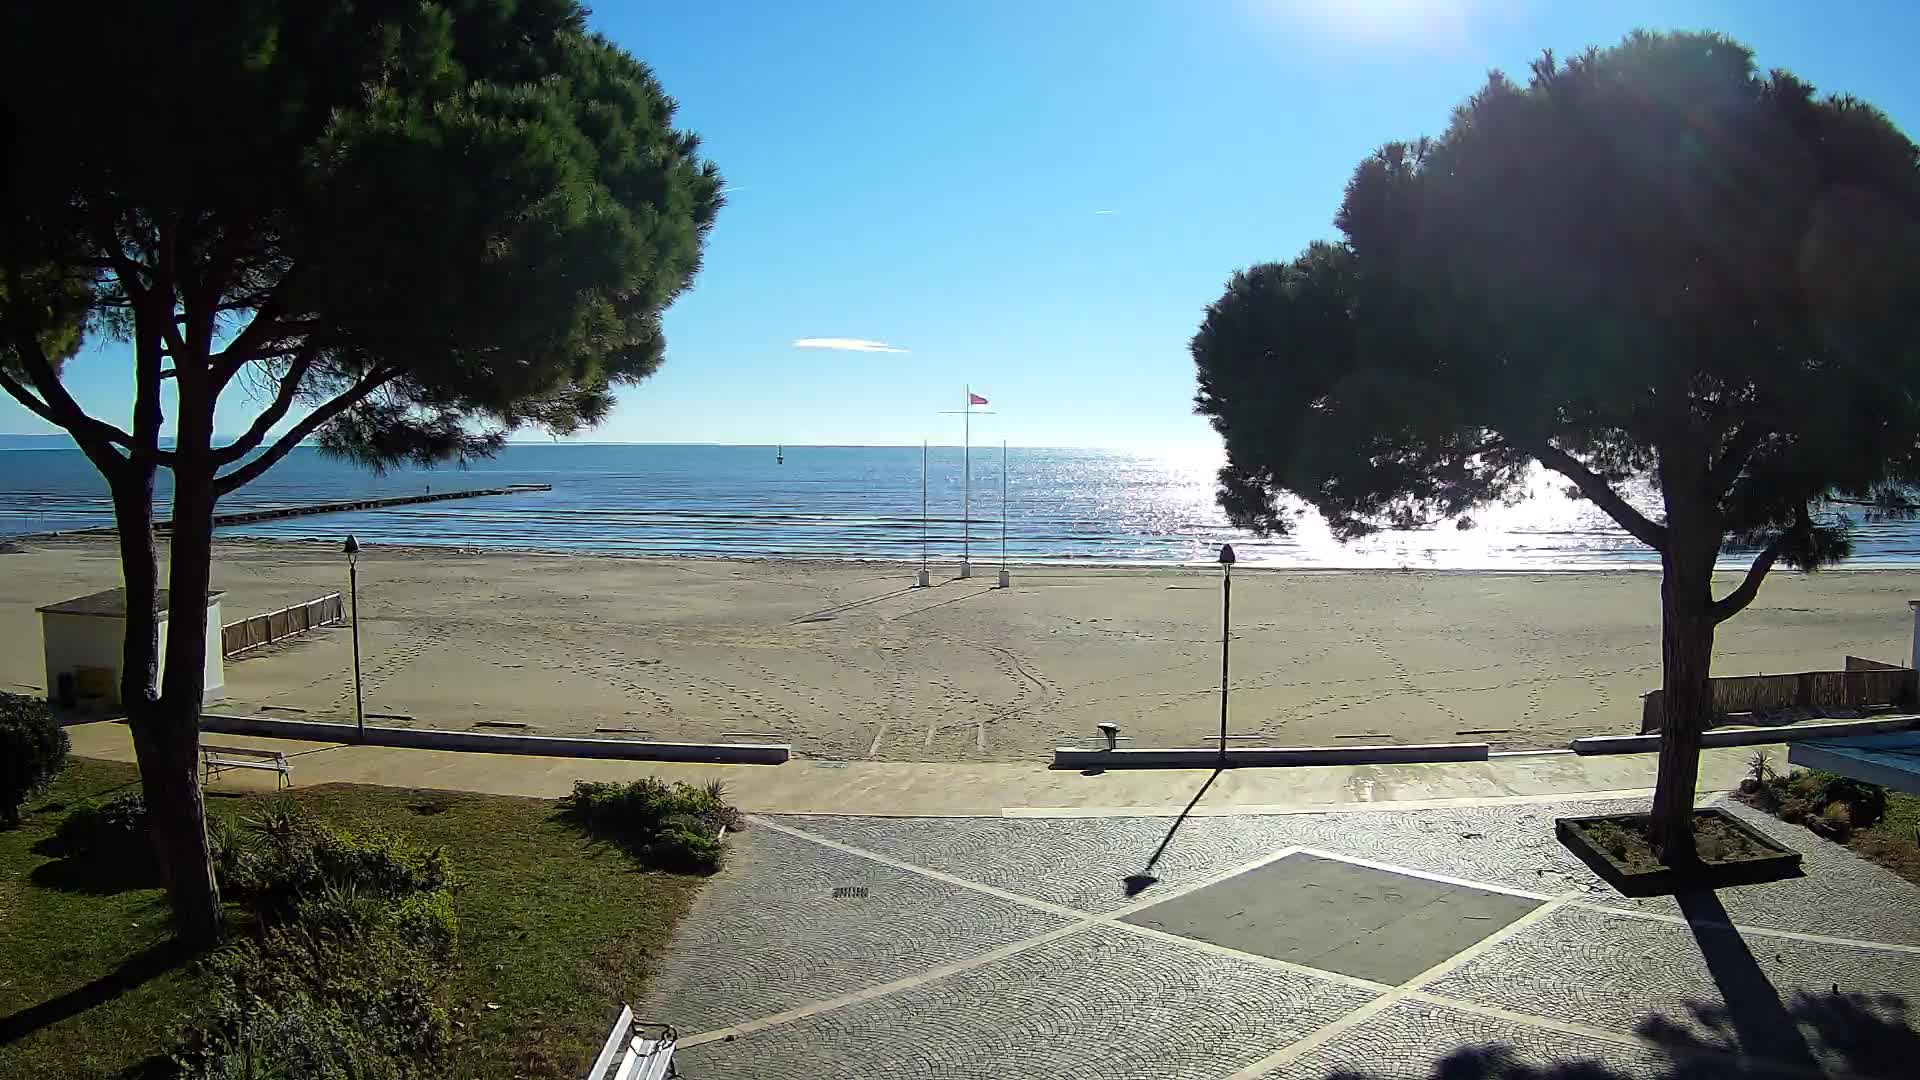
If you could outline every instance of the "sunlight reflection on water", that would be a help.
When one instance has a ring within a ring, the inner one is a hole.
[[[366,542],[652,554],[919,560],[922,550],[920,449],[916,447],[787,447],[785,465],[775,464],[771,447],[559,444],[520,444],[467,470],[398,470],[377,477],[302,449],[220,506],[223,511],[522,483],[552,484],[551,491],[271,521],[222,529],[226,535],[336,540],[350,530]],[[1009,453],[1006,551],[1014,562],[1211,563],[1221,543],[1232,542],[1244,564],[1321,568],[1395,568],[1540,570],[1658,566],[1655,558],[1588,503],[1567,497],[1562,483],[1543,473],[1525,503],[1477,510],[1469,530],[1448,523],[1341,543],[1310,513],[1286,536],[1258,538],[1230,528],[1213,498],[1218,455],[1155,456],[1084,450],[1026,449]],[[0,535],[109,524],[111,514],[97,475],[76,450],[0,450]],[[974,449],[970,505],[960,449],[942,446],[929,453],[925,546],[930,559],[951,562],[965,549],[980,563],[997,561],[1001,548],[999,450]],[[1920,566],[1920,522],[1861,523],[1851,566]],[[1650,509],[1649,491],[1629,493]]]

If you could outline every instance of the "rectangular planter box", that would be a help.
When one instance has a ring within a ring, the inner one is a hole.
[[[1785,847],[1722,809],[1711,808],[1694,810],[1695,821],[1711,817],[1775,854],[1733,861],[1708,863],[1682,871],[1663,866],[1651,871],[1630,871],[1616,863],[1608,853],[1593,846],[1575,826],[1598,822],[1644,820],[1645,814],[1604,815],[1556,819],[1555,826],[1558,840],[1623,895],[1638,897],[1761,883],[1800,875],[1801,854]]]

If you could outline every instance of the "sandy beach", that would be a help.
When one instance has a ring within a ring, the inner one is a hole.
[[[1098,721],[1116,722],[1135,745],[1198,745],[1218,729],[1220,609],[1217,570],[1016,568],[1011,590],[994,590],[992,574],[951,581],[952,566],[935,567],[934,588],[911,591],[912,568],[886,564],[644,559],[371,547],[361,558],[360,589],[366,708],[382,723],[648,738],[792,742],[797,755],[830,759],[1037,761],[1056,745],[1090,743]],[[1564,745],[1571,736],[1637,731],[1641,694],[1658,684],[1658,579],[1650,572],[1536,573],[1238,571],[1235,577],[1232,734],[1250,743],[1288,745],[1483,739],[1502,749]],[[1845,653],[1903,662],[1911,646],[1907,598],[1920,593],[1920,572],[1775,573],[1751,609],[1720,629],[1714,671],[1726,675],[1836,667]],[[120,584],[113,545],[97,538],[30,542],[0,559],[0,626],[15,647],[0,662],[0,683],[19,693],[43,688],[37,606]],[[228,660],[226,711],[350,721],[354,709],[349,632],[338,626]],[[238,541],[218,544],[213,573],[229,621],[346,588],[345,559],[328,546]]]

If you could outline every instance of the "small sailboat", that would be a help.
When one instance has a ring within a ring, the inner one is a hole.
[[[784,449],[783,444],[777,444],[776,453],[776,465],[784,465]]]

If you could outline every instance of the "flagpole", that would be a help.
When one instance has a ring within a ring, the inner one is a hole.
[[[1007,441],[1003,439],[1002,470],[1002,523],[1001,566],[999,576],[999,587],[1004,588],[1010,587],[1010,576],[1007,566],[1007,511],[1008,465]]]
[[[963,555],[959,576],[963,579],[970,578],[970,421],[972,413],[972,394],[969,385],[964,389],[963,428]]]
[[[930,573],[928,567],[928,442],[923,438],[922,473],[922,492],[923,496],[922,517],[922,563],[917,579],[917,586],[927,588],[930,584]]]

